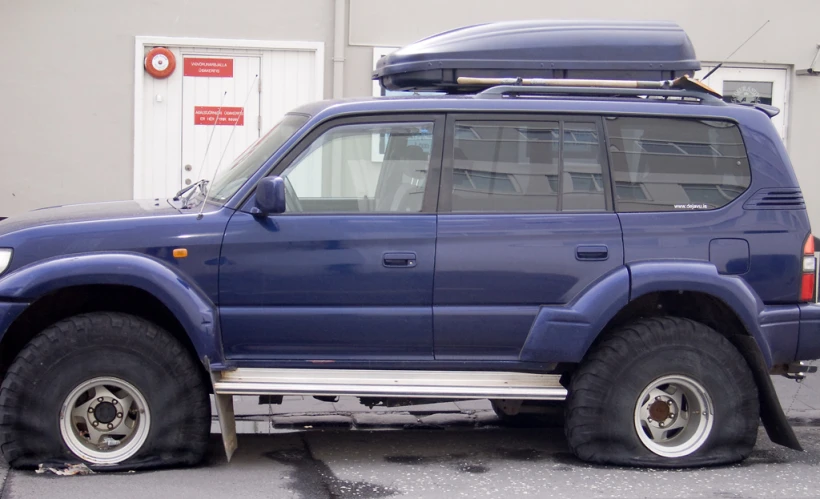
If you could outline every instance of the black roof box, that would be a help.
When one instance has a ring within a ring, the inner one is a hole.
[[[481,24],[448,31],[417,41],[381,58],[372,76],[379,81],[381,86],[388,90],[441,91],[452,93],[474,92],[487,88],[480,86],[458,86],[458,77],[496,77],[601,79],[640,80],[669,80],[685,75],[691,76],[701,67],[689,38],[680,26],[672,22],[650,21],[581,21],[534,20]]]

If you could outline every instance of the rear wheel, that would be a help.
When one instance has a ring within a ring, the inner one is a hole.
[[[597,463],[662,467],[681,467],[725,464],[740,461],[750,454],[756,441],[759,417],[758,393],[752,374],[745,360],[727,339],[705,325],[690,320],[668,317],[641,320],[612,332],[591,351],[572,377],[566,409],[566,432],[570,448],[581,459]]]
[[[93,313],[69,318],[46,329],[31,341],[13,362],[0,388],[0,449],[11,466],[24,469],[50,463],[58,465],[83,461],[91,467],[110,470],[189,465],[197,464],[205,455],[210,429],[210,405],[207,387],[203,374],[192,357],[175,338],[155,325],[137,317],[115,313]]]

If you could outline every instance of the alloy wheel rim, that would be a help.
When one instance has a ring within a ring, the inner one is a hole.
[[[634,423],[637,434],[643,445],[654,454],[664,457],[674,458],[687,456],[698,450],[710,435],[714,421],[714,408],[710,396],[702,384],[685,375],[668,375],[659,378],[648,384],[637,399],[634,411]]]
[[[119,378],[111,377],[98,377],[86,381],[75,387],[64,400],[60,415],[60,427],[63,440],[71,452],[83,460],[97,464],[113,464],[121,462],[136,454],[146,441],[150,427],[150,413],[146,399],[135,386]]]

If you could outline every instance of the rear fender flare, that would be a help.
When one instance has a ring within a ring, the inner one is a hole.
[[[678,260],[642,262],[618,268],[589,286],[571,302],[562,306],[542,306],[536,316],[520,354],[520,360],[531,362],[559,362],[576,363],[581,361],[594,341],[616,314],[633,301],[649,293],[667,291],[687,291],[704,293],[721,300],[737,314],[743,325],[760,347],[762,357],[768,367],[772,367],[772,356],[768,341],[758,326],[758,319],[763,309],[763,303],[751,287],[741,277],[720,275],[713,264],[701,262],[682,262]]]
[[[0,297],[17,302],[32,302],[52,292],[69,287],[88,285],[107,285],[130,286],[148,292],[164,304],[178,320],[188,335],[200,360],[206,357],[219,363],[223,360],[218,318],[216,307],[196,284],[166,263],[152,257],[136,253],[92,253],[63,256],[33,263],[0,278]]]
[[[760,349],[761,354],[767,368],[771,368],[773,363],[771,349],[767,339],[758,326],[760,316],[764,308],[763,302],[749,284],[739,276],[721,275],[713,264],[705,262],[651,261],[630,264],[631,282],[630,302],[650,293],[665,291],[697,292],[712,296],[722,301],[737,315],[746,330],[754,339]]]

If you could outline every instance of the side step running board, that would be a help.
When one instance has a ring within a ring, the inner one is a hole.
[[[532,374],[508,372],[396,371],[362,370],[302,369],[265,369],[243,368],[235,370],[222,372],[214,384],[215,393],[237,395],[337,395],[426,398],[454,398],[458,399],[481,398],[531,399],[538,400],[564,400],[568,392],[560,384],[558,375]]]
[[[501,372],[363,370],[307,369],[275,369],[242,368],[231,371],[212,372],[211,376],[217,410],[226,456],[229,462],[237,446],[233,404],[233,395],[304,395],[429,398],[475,399],[487,398],[501,399],[565,400],[568,391],[559,383],[560,375]]]

